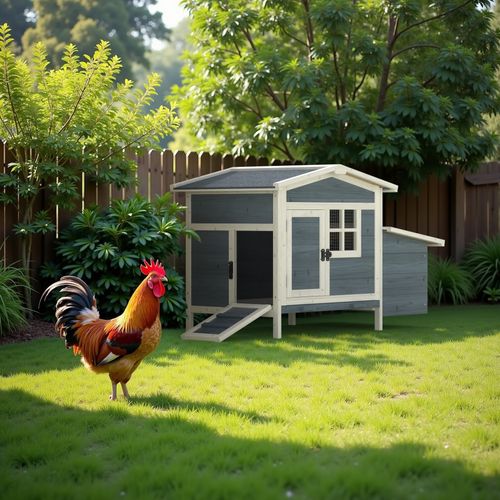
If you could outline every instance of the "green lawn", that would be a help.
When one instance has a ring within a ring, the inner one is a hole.
[[[45,339],[21,344],[0,346],[0,495],[1,499],[108,498],[206,498],[210,499],[363,498],[500,498],[500,305],[433,308],[428,315],[386,319],[384,332],[374,333],[371,313],[341,313],[297,319],[297,327],[285,327],[283,340],[273,342],[271,320],[263,319],[221,344],[180,341],[180,331],[166,331],[159,349],[140,366],[129,384],[132,401],[109,402],[109,378],[88,373],[59,339]]]

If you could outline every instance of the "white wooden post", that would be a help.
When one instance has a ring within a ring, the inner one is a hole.
[[[288,325],[291,326],[296,326],[296,313],[292,312],[294,313],[288,313]]]
[[[286,290],[285,274],[286,270],[286,191],[278,188],[273,194],[273,338],[278,339],[282,339],[282,307],[285,296]]]
[[[192,267],[192,241],[190,237],[186,236],[186,247],[185,270],[185,279],[186,301],[186,331],[190,330],[194,325],[194,315],[192,311],[191,273]],[[185,222],[188,229],[191,225],[191,194],[186,192],[186,203]]]
[[[374,232],[375,264],[375,294],[379,301],[379,307],[374,310],[375,331],[383,331],[383,190],[380,186],[375,192],[375,209]]]
[[[379,307],[374,309],[375,330],[378,331],[382,331],[383,329],[383,309],[382,305]]]

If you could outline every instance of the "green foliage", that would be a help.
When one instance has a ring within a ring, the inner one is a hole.
[[[5,24],[0,27],[0,137],[8,142],[14,157],[6,172],[0,176],[0,202],[18,204],[18,195],[24,205],[22,219],[16,227],[17,234],[24,236],[21,257],[22,264],[28,276],[31,259],[31,243],[33,234],[53,231],[54,227],[46,213],[35,213],[33,207],[37,196],[46,191],[49,204],[69,207],[79,195],[78,186],[83,174],[90,179],[121,186],[131,185],[134,181],[135,164],[124,156],[124,148],[152,148],[178,125],[172,110],[164,106],[146,112],[160,84],[159,75],[152,73],[142,88],[132,90],[133,82],[126,79],[121,83],[115,84],[122,65],[119,57],[111,55],[109,42],[102,41],[97,45],[94,53],[80,58],[74,45],[66,45],[60,69],[50,70],[46,47],[41,43],[34,45],[32,66],[14,56],[9,26]]]
[[[500,112],[495,115],[490,115],[485,117],[486,121],[487,129],[491,132],[495,134],[500,139]],[[492,25],[493,25],[495,29],[500,30],[500,1],[497,0],[494,5]],[[500,160],[500,141],[497,141],[497,145],[496,149],[492,153],[489,158],[491,160]],[[497,69],[496,76],[497,82],[500,81],[500,69]]]
[[[193,237],[194,233],[186,228],[180,217],[183,207],[176,203],[172,203],[170,192],[151,203],[138,195],[127,201],[115,200],[110,208],[101,212],[98,207],[88,208],[73,218],[67,229],[61,233],[56,250],[59,261],[43,267],[42,274],[45,278],[58,279],[64,274],[76,275],[87,281],[95,294],[102,317],[111,318],[123,312],[131,295],[143,278],[139,266],[144,259],[160,259],[166,268],[168,281],[166,288],[166,295],[162,302],[162,320],[169,325],[183,325],[185,316],[184,279],[173,270],[167,267],[169,257],[181,253],[179,238],[187,234]]]
[[[428,287],[429,302],[436,304],[450,303],[455,305],[460,304],[464,304],[474,297],[474,287],[471,276],[468,271],[449,259],[444,260],[429,256]]]
[[[471,274],[474,281],[476,294],[479,296],[486,294],[487,287],[491,290],[500,289],[500,235],[486,240],[478,240],[470,246],[464,257],[464,264]]]
[[[188,49],[190,45],[187,40],[190,28],[189,18],[184,18],[172,31],[170,37],[164,48],[150,52],[147,55],[150,69],[161,76],[162,82],[157,90],[157,94],[151,103],[151,107],[157,107],[163,103],[167,95],[171,94],[173,87],[181,83],[181,69],[183,64],[182,57],[183,52]],[[136,77],[137,84],[141,84],[147,80],[147,73],[145,67],[134,67],[134,73]],[[183,149],[170,146],[171,136],[170,136],[163,139],[161,143],[162,147],[173,149]],[[199,149],[192,149],[192,151],[202,151]]]
[[[250,154],[316,163],[341,162],[360,168],[384,168],[384,176],[404,185],[414,185],[432,172],[445,173],[456,166],[471,168],[494,149],[494,137],[484,130],[484,116],[498,111],[498,85],[494,75],[499,62],[499,34],[490,24],[492,17],[485,0],[429,2],[425,0],[364,2],[348,2],[341,0],[294,1],[186,0],[185,4],[191,13],[194,49],[189,53],[183,76],[183,86],[175,92],[180,101],[180,110],[193,139],[222,152],[230,150],[235,154]]]
[[[486,297],[488,302],[490,302],[495,303],[500,302],[500,288],[486,287],[483,292]]]
[[[0,262],[0,337],[10,332],[18,329],[26,324],[26,311],[23,305],[22,298],[23,289],[31,287],[22,269],[12,266],[5,266],[2,260]]]
[[[31,58],[37,42],[42,42],[46,45],[49,60],[57,67],[67,44],[72,43],[78,46],[85,53],[90,53],[101,40],[109,40],[113,53],[118,55],[123,62],[122,76],[132,78],[132,62],[148,66],[148,62],[145,56],[146,47],[145,42],[152,38],[165,39],[169,34],[163,23],[161,13],[152,13],[150,8],[157,4],[157,0],[90,0],[82,1],[34,0],[33,7],[36,17],[36,24],[26,31],[22,39],[25,57]]]

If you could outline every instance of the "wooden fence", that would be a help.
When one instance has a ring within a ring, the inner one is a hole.
[[[468,244],[477,238],[500,234],[500,162],[485,166],[479,173],[464,176],[458,173],[452,179],[440,180],[433,176],[421,185],[418,195],[402,194],[384,196],[384,224],[445,239],[445,248],[432,250],[441,257],[450,257],[459,260]],[[81,192],[81,201],[73,212],[60,209],[53,210],[51,214],[58,230],[65,226],[76,210],[95,204],[105,208],[113,199],[126,199],[137,192],[150,199],[169,190],[171,184],[223,169],[238,166],[268,165],[268,159],[262,158],[202,153],[203,154],[166,151],[150,151],[142,156],[130,155],[137,163],[137,185],[131,188],[123,189],[110,185],[89,182],[82,175]],[[0,241],[2,245],[0,256],[7,263],[20,261],[19,242],[11,231],[22,215],[22,205],[14,206],[0,205]],[[33,270],[35,276],[40,265],[54,257],[54,235],[44,237],[36,236],[33,248]],[[0,172],[6,172],[12,157],[5,145],[0,145]],[[37,200],[37,209],[47,208],[46,199]],[[176,261],[177,270],[183,274],[183,259]],[[184,203],[183,194],[177,194],[177,201]],[[280,165],[280,161],[273,161],[273,165]]]

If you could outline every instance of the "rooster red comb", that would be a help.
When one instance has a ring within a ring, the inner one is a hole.
[[[144,263],[140,266],[140,269],[143,274],[147,276],[148,275],[152,272],[156,272],[160,277],[164,277],[166,274],[165,270],[163,266],[159,260],[155,261],[151,258],[149,263],[146,259],[144,259]]]

